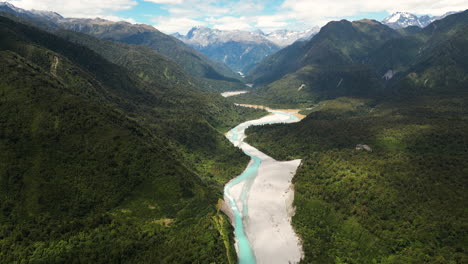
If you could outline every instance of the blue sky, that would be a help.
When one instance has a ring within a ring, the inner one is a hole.
[[[111,20],[124,20],[134,23],[141,23],[153,25],[160,30],[167,33],[179,32],[184,34],[194,26],[203,26],[227,30],[239,29],[244,30],[250,30],[261,29],[267,32],[277,29],[287,29],[302,30],[323,25],[332,20],[346,19],[351,20],[366,18],[380,20],[392,13],[398,11],[405,11],[419,14],[440,15],[449,11],[460,11],[468,8],[468,0],[395,0],[389,1],[367,0],[237,0],[230,1],[198,0],[6,0],[17,6],[27,9],[49,10],[57,12],[67,17],[99,17]]]
[[[224,29],[242,29],[251,30],[260,29],[267,31],[283,28],[302,30],[311,28],[315,26],[320,26],[325,22],[332,20],[342,19],[355,20],[365,18],[375,19],[380,21],[390,14],[386,11],[364,12],[358,12],[352,15],[348,15],[332,17],[327,18],[325,15],[318,17],[316,21],[306,21],[292,17],[281,17],[285,10],[281,7],[285,0],[263,1],[213,1],[213,3],[206,5],[207,1],[181,1],[182,4],[173,4],[163,3],[171,1],[161,1],[162,3],[147,2],[142,0],[138,0],[138,5],[131,9],[121,11],[116,13],[117,16],[125,18],[134,18],[137,22],[153,25],[160,29],[169,33],[178,32],[185,34],[188,30],[194,26],[203,26]],[[178,17],[178,8],[191,10],[184,15]],[[204,8],[198,8],[199,5]]]

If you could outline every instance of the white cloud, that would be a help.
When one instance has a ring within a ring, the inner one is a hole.
[[[249,18],[245,17],[244,17],[223,16],[225,17],[217,18],[207,18],[206,21],[215,26],[212,27],[222,30],[250,30],[254,29],[249,20]]]
[[[185,1],[181,0],[145,0],[143,1],[150,2],[161,4],[181,4]]]
[[[288,18],[282,15],[271,15],[269,16],[260,16],[256,17],[256,27],[261,28],[283,28],[287,26],[288,24],[286,21],[287,19]]]
[[[118,18],[112,15],[113,12],[131,9],[133,6],[137,5],[136,0],[81,0],[75,1],[53,0],[11,0],[10,3],[18,7],[29,10],[32,9],[54,11],[66,17],[105,17]]]
[[[285,11],[285,15],[308,24],[324,24],[327,20],[336,19],[357,15],[364,12],[377,12],[386,11],[390,13],[398,11],[405,11],[420,14],[440,15],[450,11],[460,11],[468,8],[468,2],[465,0],[397,0],[387,1],[365,0],[358,1],[346,0],[285,0],[280,8]]]
[[[169,33],[177,32],[184,33],[193,26],[202,25],[224,30],[240,29],[245,30],[252,30],[256,20],[256,16],[262,13],[265,7],[266,0],[251,0],[229,1],[201,0],[144,0],[152,2],[171,2],[170,4],[162,7],[170,14],[163,19],[158,17],[156,27],[162,31]],[[182,22],[189,22],[190,19],[199,23],[188,25]],[[182,21],[181,17],[187,19]]]
[[[140,1],[156,3],[153,7],[164,9],[169,15],[156,17],[151,19],[157,28],[168,33],[177,32],[184,33],[192,27],[199,25],[222,29],[245,29],[249,30],[257,28],[267,31],[283,28],[300,29],[305,29],[323,25],[329,21],[355,16],[368,12],[380,12],[384,11],[391,13],[398,11],[406,11],[418,14],[440,15],[449,11],[460,11],[468,8],[468,0],[395,0],[389,1],[367,0],[285,0],[275,8],[269,0],[238,0],[234,1],[198,0],[9,0],[12,4],[25,9],[49,10],[57,12],[67,17],[85,17],[90,18],[99,17],[111,20],[122,20],[134,23],[137,17],[125,18],[115,16],[115,12],[132,9]]]
[[[192,19],[184,17],[158,17],[151,20],[155,23],[154,27],[161,31],[168,33],[181,32],[185,33],[193,27],[196,26],[204,26],[205,22]]]

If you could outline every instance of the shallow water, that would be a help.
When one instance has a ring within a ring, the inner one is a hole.
[[[256,264],[255,256],[244,228],[244,216],[248,216],[248,198],[251,187],[257,175],[262,159],[258,156],[243,148],[244,153],[251,157],[251,161],[243,173],[229,182],[225,187],[224,192],[226,200],[234,215],[234,232],[236,240],[236,248],[238,256],[238,263],[243,264]],[[252,125],[259,125],[281,123],[288,123],[300,121],[299,119],[291,113],[273,110],[270,111],[275,116],[268,116],[260,119],[248,121],[241,124],[229,131],[226,136],[234,145],[241,148],[245,137],[245,130]],[[238,184],[242,185],[240,196],[240,204],[235,201],[230,192],[232,188]]]

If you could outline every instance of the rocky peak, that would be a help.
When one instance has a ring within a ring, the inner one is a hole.
[[[414,14],[406,12],[396,12],[383,20],[382,23],[387,25],[392,28],[396,29],[403,28],[410,26],[417,26],[421,28],[425,27],[434,21],[442,19],[449,15],[454,14],[459,12],[449,12],[441,16],[434,16],[424,15],[419,17]]]

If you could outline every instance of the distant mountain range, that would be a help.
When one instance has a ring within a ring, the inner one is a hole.
[[[441,16],[430,16],[428,15],[418,16],[414,14],[406,12],[396,12],[391,15],[383,20],[382,23],[387,25],[395,29],[404,28],[410,26],[417,26],[423,28],[433,22],[444,18],[449,15],[457,13],[458,12],[449,12]]]
[[[269,40],[277,45],[281,47],[284,47],[289,45],[297,41],[302,40],[307,40],[311,39],[314,35],[318,33],[320,29],[319,27],[314,27],[308,30],[300,31],[288,30],[284,29],[276,30],[266,34],[261,31],[255,31],[258,33],[264,36]]]
[[[213,60],[225,63],[232,69],[237,72],[244,73],[248,71],[267,56],[271,55],[282,48],[299,40],[307,40],[317,33],[320,28],[314,28],[304,31],[280,30],[274,31],[269,33],[265,33],[260,30],[254,31],[228,30],[211,29],[204,27],[193,27],[185,36],[178,33],[172,35],[203,53]]]
[[[9,14],[29,20],[47,30],[57,30],[64,29],[87,34],[103,39],[117,41],[129,44],[145,45],[158,52],[172,59],[185,70],[196,79],[202,89],[213,91],[243,88],[244,85],[237,79],[239,76],[223,63],[213,61],[203,54],[190,47],[173,37],[165,34],[150,25],[140,24],[133,24],[125,22],[115,22],[102,19],[65,18],[54,12],[47,11],[27,10],[18,8],[7,2],[0,3],[0,11]]]

